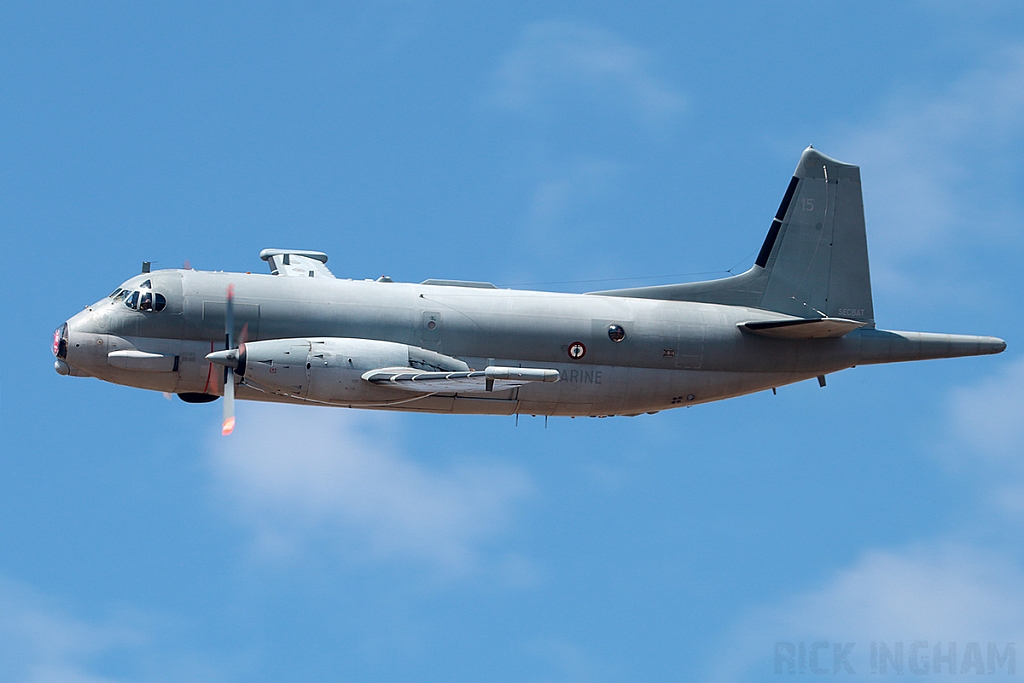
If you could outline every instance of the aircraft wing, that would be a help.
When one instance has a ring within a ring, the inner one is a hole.
[[[265,249],[260,252],[260,259],[267,261],[273,275],[293,277],[322,277],[335,278],[334,274],[325,266],[329,256],[322,252],[303,250],[271,249]]]
[[[552,369],[497,367],[490,366],[481,371],[443,372],[427,372],[409,368],[386,368],[368,371],[362,375],[363,379],[375,384],[395,387],[419,393],[499,391],[516,387],[532,382],[554,382],[559,380],[559,371]]]

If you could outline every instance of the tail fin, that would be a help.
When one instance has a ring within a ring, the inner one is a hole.
[[[804,151],[753,267],[741,275],[712,281],[596,292],[602,295],[705,302],[756,307],[805,318],[834,317],[851,319],[873,325],[873,312],[859,167],[834,160],[809,147]]]
[[[866,322],[873,322],[873,313],[859,166],[840,163],[808,147],[803,154],[756,262],[767,276],[760,307],[802,317],[841,317]]]

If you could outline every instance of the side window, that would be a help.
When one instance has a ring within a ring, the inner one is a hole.
[[[166,305],[166,300],[164,296],[158,293],[154,294],[154,310],[158,312],[163,310]]]
[[[150,292],[143,292],[140,299],[139,304],[139,311],[151,311],[153,308],[153,294]]]
[[[116,299],[117,295],[121,293],[121,288],[116,288],[109,296],[109,298],[114,299]]]
[[[133,291],[130,296],[126,296],[125,301],[125,305],[129,308],[135,310],[137,307],[139,296],[139,291]]]

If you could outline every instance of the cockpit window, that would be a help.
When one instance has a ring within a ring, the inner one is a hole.
[[[150,291],[145,291],[122,289],[118,288],[111,296],[114,302],[123,301],[126,307],[134,310],[154,312],[160,312],[166,307],[167,303],[166,299],[162,294]]]
[[[152,289],[151,280],[148,279],[144,281],[139,285],[140,289]]]
[[[122,289],[120,288],[116,288],[109,296],[109,298],[113,299],[117,297],[117,295],[121,293]]]

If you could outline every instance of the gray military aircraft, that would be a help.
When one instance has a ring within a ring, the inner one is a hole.
[[[738,396],[814,378],[858,365],[1000,353],[1006,342],[992,337],[879,330],[874,321],[859,167],[805,149],[752,268],[739,275],[708,281],[574,294],[500,289],[488,283],[442,280],[398,284],[389,278],[361,281],[335,278],[326,266],[326,253],[266,248],[259,256],[270,265],[271,275],[171,269],[150,272],[148,267],[56,329],[53,342],[56,372],[179,395],[184,401],[198,403],[224,396],[224,435],[234,429],[234,399],[448,413],[565,416],[631,416]]]

